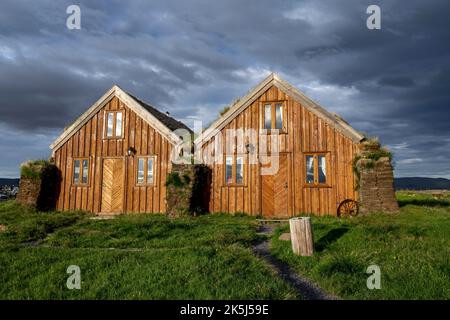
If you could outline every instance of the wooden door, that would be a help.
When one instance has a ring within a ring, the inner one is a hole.
[[[108,158],[103,160],[102,194],[101,209],[101,213],[106,214],[113,214],[122,213],[123,209],[124,189],[124,160],[119,158]]]
[[[261,192],[262,202],[262,215],[265,217],[288,217],[288,196],[289,192],[288,173],[288,155],[285,153],[279,153],[279,164],[278,171],[272,175],[262,175],[262,188]]]

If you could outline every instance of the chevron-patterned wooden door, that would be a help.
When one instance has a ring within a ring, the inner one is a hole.
[[[102,191],[101,213],[106,213],[110,214],[115,213],[121,213],[123,210],[124,184],[124,159],[113,159],[109,158],[103,160],[103,168]]]
[[[261,192],[262,202],[262,215],[265,217],[277,216],[275,217],[288,217],[288,167],[287,154],[283,153],[279,155],[279,165],[278,172],[273,175],[262,175],[262,188]]]

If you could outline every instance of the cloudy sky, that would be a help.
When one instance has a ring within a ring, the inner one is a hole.
[[[48,146],[61,131],[112,86],[116,84],[192,126],[193,118],[202,119],[205,125],[215,118],[219,110],[247,91],[273,70],[328,109],[339,114],[360,131],[380,138],[395,154],[395,176],[450,177],[450,1],[440,1],[269,1],[264,0],[246,1],[133,1],[36,1],[2,0],[0,11],[0,177],[17,177],[20,163],[27,159],[48,157],[50,152]],[[67,30],[66,25],[66,9],[71,3],[81,7],[81,30]],[[369,30],[366,26],[367,8],[371,3],[381,6],[381,30]]]

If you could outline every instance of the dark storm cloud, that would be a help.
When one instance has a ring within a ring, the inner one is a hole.
[[[191,117],[199,117],[207,124],[216,117],[218,110],[252,87],[270,71],[278,72],[329,109],[340,114],[359,130],[378,137],[392,148],[395,154],[397,175],[450,176],[450,125],[450,25],[448,15],[450,4],[446,1],[266,1],[94,1],[79,1],[82,15],[82,30],[70,31],[65,27],[66,9],[73,1],[2,1],[0,15],[0,132],[0,149],[12,152],[8,159],[0,157],[0,176],[17,176],[17,165],[26,158],[47,156],[47,146],[62,128],[71,122],[108,89],[116,84],[190,124]],[[382,29],[373,31],[366,28],[366,7],[371,4],[380,4],[382,12]],[[21,147],[16,149],[12,140],[20,141]]]

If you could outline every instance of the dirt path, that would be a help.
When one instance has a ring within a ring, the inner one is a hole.
[[[308,279],[294,272],[291,267],[270,254],[269,245],[269,240],[265,240],[254,245],[253,250],[255,254],[265,260],[271,268],[275,270],[280,277],[286,282],[296,289],[296,290],[303,299],[310,300],[334,300],[339,299],[338,297],[328,294]],[[269,235],[273,232],[273,227],[265,225],[261,225],[259,232],[264,234]]]

